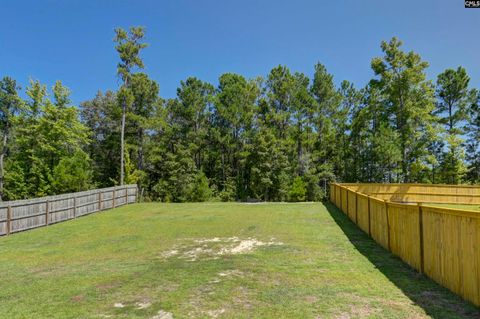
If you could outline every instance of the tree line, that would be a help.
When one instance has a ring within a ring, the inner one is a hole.
[[[435,81],[427,79],[426,72],[428,65],[417,53],[403,51],[402,42],[395,38],[381,43],[382,55],[371,60],[372,78],[364,88],[356,88],[351,82],[343,81],[337,87],[333,77],[321,63],[315,64],[312,78],[281,65],[274,68],[264,77],[248,79],[239,74],[227,73],[220,76],[217,87],[193,76],[181,81],[175,98],[163,99],[159,94],[159,85],[145,73],[141,53],[146,47],[144,28],[133,27],[128,30],[116,29],[114,43],[119,56],[117,71],[122,84],[116,91],[98,92],[96,96],[77,107],[71,104],[68,90],[59,80],[50,91],[40,81],[31,81],[26,90],[26,100],[19,96],[20,88],[14,79],[5,76],[0,82],[0,133],[2,137],[0,156],[0,195],[3,201],[76,191],[125,183],[138,183],[143,199],[171,202],[217,200],[228,201],[254,199],[272,201],[317,201],[325,197],[325,186],[329,181],[362,182],[480,183],[480,92],[469,84],[470,79],[464,67],[444,70]]]

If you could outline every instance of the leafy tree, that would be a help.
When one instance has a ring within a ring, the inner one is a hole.
[[[92,188],[92,175],[90,159],[86,153],[81,150],[76,150],[74,154],[70,157],[63,157],[58,164],[53,170],[52,182],[55,193],[76,192]]]
[[[79,120],[77,107],[70,106],[69,95],[69,90],[58,81],[52,89],[54,98],[53,102],[48,99],[46,87],[37,81],[32,81],[26,91],[30,99],[20,113],[15,129],[15,142],[11,148],[12,154],[9,162],[8,185],[10,198],[18,198],[30,196],[43,196],[70,190],[72,186],[71,179],[65,177],[61,168],[72,162],[65,159],[72,157],[79,163],[83,147],[89,144],[88,129]],[[90,165],[85,163],[76,167],[76,173],[80,174],[80,169],[85,169],[81,176],[89,175]],[[77,184],[76,186],[88,188],[91,183]],[[62,162],[56,173],[55,168]],[[65,186],[62,182],[66,182]]]

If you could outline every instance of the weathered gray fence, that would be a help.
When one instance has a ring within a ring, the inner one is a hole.
[[[135,202],[137,201],[137,185],[133,184],[73,193],[16,201],[0,202],[0,235],[7,235],[11,233],[22,231],[68,220],[81,216]]]

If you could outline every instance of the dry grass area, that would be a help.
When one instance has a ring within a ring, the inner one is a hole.
[[[479,310],[410,268],[372,241],[333,206],[316,203],[250,205],[230,203],[174,204],[151,204],[132,205],[0,239],[0,318],[146,318],[153,319],[198,318],[326,318],[340,319],[361,318],[480,318]]]

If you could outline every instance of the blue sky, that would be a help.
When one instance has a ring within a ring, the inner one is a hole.
[[[189,76],[195,76],[216,85],[219,75],[226,72],[235,72],[251,77],[267,74],[271,68],[279,64],[287,65],[292,71],[299,71],[311,76],[315,62],[324,63],[338,82],[347,78],[361,88],[372,76],[370,62],[373,57],[381,55],[380,42],[397,35],[404,43],[404,49],[417,51],[430,65],[428,76],[433,79],[446,68],[465,67],[471,77],[471,85],[480,89],[480,10],[465,9],[462,0],[413,1],[347,0],[314,1],[252,0],[180,0],[164,1],[50,0],[28,1],[0,0],[0,76],[10,75],[25,88],[29,78],[37,79],[51,87],[57,78],[72,90],[72,99],[75,104],[93,97],[98,90],[116,89],[119,83],[116,74],[117,57],[112,40],[114,28],[141,25],[147,27],[147,41],[150,45],[143,53],[147,73],[160,84],[160,94],[164,97],[174,97],[179,82]]]

